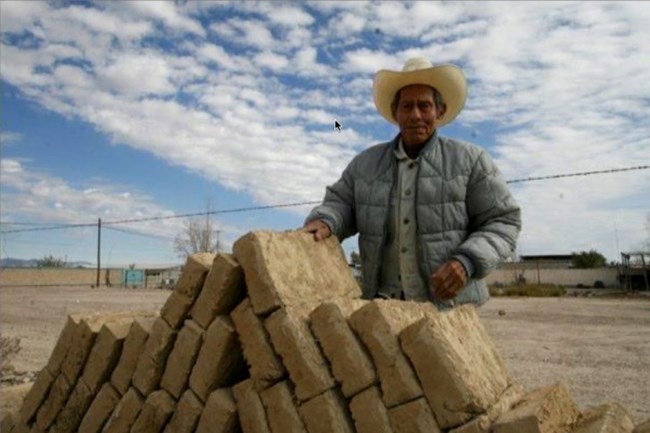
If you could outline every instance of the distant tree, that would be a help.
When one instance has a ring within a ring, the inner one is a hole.
[[[352,251],[350,255],[350,263],[356,267],[360,267],[361,265],[361,259],[360,255],[356,251]]]
[[[37,259],[37,267],[42,268],[59,268],[66,267],[68,261],[65,259],[55,257],[51,254],[49,254],[40,259]]]
[[[186,220],[182,232],[177,235],[174,242],[174,248],[179,257],[186,258],[190,255],[197,253],[205,252],[214,253],[219,251],[218,239],[217,232],[214,228],[214,223],[212,217],[212,207],[208,203],[206,215],[204,219],[196,219],[190,218]]]
[[[606,266],[607,262],[606,258],[600,253],[593,249],[589,251],[584,251],[577,253],[572,253],[572,263],[575,268],[593,268],[602,267]]]

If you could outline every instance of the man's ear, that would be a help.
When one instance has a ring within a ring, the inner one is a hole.
[[[446,108],[447,110],[446,104],[438,108],[437,109],[437,113],[436,118],[439,119],[443,117],[446,112]]]

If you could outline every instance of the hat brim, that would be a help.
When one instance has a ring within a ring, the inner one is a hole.
[[[404,72],[381,70],[376,73],[373,84],[374,100],[377,109],[384,118],[394,124],[398,124],[392,113],[391,104],[397,91],[406,86],[417,84],[427,85],[435,88],[442,96],[447,108],[444,114],[436,124],[440,127],[446,125],[455,119],[463,108],[467,97],[467,82],[461,69],[454,65],[446,64],[424,69]]]

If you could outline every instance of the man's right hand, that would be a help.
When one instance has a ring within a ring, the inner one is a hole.
[[[321,220],[314,220],[304,225],[303,229],[307,232],[313,233],[315,241],[323,240],[331,236],[331,231],[329,227],[326,223]]]

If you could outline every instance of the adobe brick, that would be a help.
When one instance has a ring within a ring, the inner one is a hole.
[[[299,415],[293,391],[288,381],[281,381],[259,393],[262,402],[265,409],[270,430],[274,433],[307,433],[306,429]]]
[[[650,433],[650,419],[647,420],[635,426],[633,433]]]
[[[52,377],[56,377],[61,372],[61,368],[77,332],[77,327],[81,325],[82,315],[69,315],[58,337],[54,348],[51,353],[46,366]]]
[[[244,357],[249,367],[249,372],[255,388],[258,392],[282,379],[286,374],[286,370],[279,357],[275,352],[271,344],[268,333],[261,318],[255,315],[249,298],[245,298],[230,314],[241,343]]]
[[[5,433],[11,433],[15,426],[17,422],[18,415],[12,412],[3,413],[2,420],[0,423],[0,432]]]
[[[229,314],[246,296],[246,291],[243,270],[231,254],[218,253],[215,258],[200,292],[191,310],[190,315],[195,322],[204,329],[207,329],[213,319],[219,315]]]
[[[67,400],[69,395],[72,390],[72,386],[66,378],[64,373],[62,372],[57,377],[51,385],[48,395],[39,409],[36,416],[36,423],[39,428],[46,431],[54,421]]]
[[[270,433],[270,429],[262,402],[250,379],[247,379],[233,386],[232,391],[236,404],[241,428],[244,433]]]
[[[465,424],[449,431],[449,433],[489,433],[492,425],[497,418],[520,402],[525,394],[524,388],[519,384],[512,384],[504,392],[497,402],[489,408],[485,413],[474,418]]]
[[[123,343],[122,349],[119,360],[111,375],[110,382],[121,395],[125,394],[130,386],[132,377],[138,362],[138,359],[144,348],[150,332],[156,319],[155,315],[150,317],[136,318],[131,324],[128,333]]]
[[[236,241],[233,247],[234,256],[244,270],[246,284],[255,314],[267,314],[282,306],[300,305],[305,302],[321,302],[333,297],[360,298],[361,291],[349,268],[342,249],[336,237],[331,237],[321,242],[314,242],[312,234],[299,230],[282,232],[258,231],[250,232]]]
[[[383,402],[379,391],[376,386],[372,386],[355,395],[351,400],[349,406],[357,433],[393,433],[388,416],[388,412]]]
[[[20,418],[26,422],[30,422],[43,402],[51,386],[54,381],[54,377],[47,367],[42,369],[41,369],[31,387],[27,393],[20,408]]]
[[[73,338],[73,343],[71,344],[61,367],[61,372],[65,375],[68,382],[73,384],[75,383],[83,368],[102,324],[96,320],[86,317],[81,319],[75,331]]]
[[[330,373],[325,359],[311,333],[308,323],[308,316],[312,309],[310,306],[295,306],[280,309],[271,314],[265,321],[265,326],[269,334],[274,349],[280,355],[283,364],[287,370],[292,381],[295,385],[295,394],[299,401],[305,401],[335,386],[334,380]]]
[[[94,395],[98,392],[101,385],[108,380],[119,359],[121,353],[124,340],[135,317],[125,317],[112,322],[105,323],[101,328],[96,338],[87,360],[81,377],[89,389],[90,393]]]
[[[162,317],[157,317],[154,322],[151,331],[142,351],[139,356],[138,361],[132,379],[132,384],[145,396],[158,388],[166,363],[169,354],[173,346],[177,333],[174,329],[172,329]]]
[[[107,382],[101,388],[93,400],[90,406],[83,416],[83,418],[79,426],[78,433],[99,433],[105,423],[116,407],[120,400],[120,394],[111,384]]]
[[[92,402],[94,395],[83,379],[78,380],[64,406],[58,415],[53,425],[48,431],[51,433],[71,433],[76,431],[82,420],[83,416],[88,409]]]
[[[497,433],[553,433],[564,430],[577,421],[580,413],[575,403],[563,384],[555,384],[526,394],[516,406],[499,417],[492,426],[492,432]]]
[[[177,292],[171,292],[160,312],[161,317],[165,320],[168,325],[174,329],[178,329],[188,316],[190,310],[194,302],[194,299],[189,298],[182,294]]]
[[[369,354],[361,343],[348,323],[348,319],[355,310],[365,305],[368,301],[352,299],[341,299],[334,302],[326,302],[321,304],[310,313],[310,323],[311,329],[330,365],[331,371],[334,377],[341,385],[341,390],[344,396],[348,398],[367,388],[377,381],[375,369]]]
[[[572,433],[633,433],[635,429],[634,424],[629,414],[625,408],[618,404],[603,404],[585,411],[580,417],[577,423],[573,428]]]
[[[354,433],[354,428],[349,409],[344,398],[338,389],[331,389],[303,403],[299,407],[299,412],[309,433],[329,433],[333,432],[342,433]]]
[[[195,433],[237,433],[241,432],[238,416],[237,408],[231,388],[221,388],[211,392],[205,404],[204,409],[200,417]]]
[[[203,410],[203,404],[194,393],[194,392],[188,389],[183,394],[178,402],[177,406],[169,422],[163,430],[164,433],[193,433]]]
[[[471,305],[464,305],[444,313],[430,315],[408,327],[400,334],[401,345],[415,369],[429,403],[441,428],[448,429],[464,424],[478,414],[484,413],[494,404],[507,388],[511,381],[507,368],[494,343],[480,321],[475,307]]]
[[[371,355],[379,378],[384,404],[389,408],[422,396],[423,392],[415,373],[400,347],[398,336],[402,330],[427,314],[434,315],[438,314],[435,306],[430,303],[424,303],[390,300],[373,300],[350,314],[349,323]]]
[[[189,386],[204,403],[210,392],[218,388],[232,384],[245,368],[242,351],[239,340],[232,321],[228,316],[218,316],[209,327],[205,333],[205,337],[197,358],[189,378]]]
[[[144,402],[144,398],[136,388],[130,387],[120,400],[104,426],[102,432],[105,433],[129,433],[141,410]]]
[[[164,390],[157,390],[148,395],[136,420],[130,430],[131,433],[157,433],[161,432],[163,428],[174,412],[176,405],[176,401]]]
[[[422,432],[433,433],[441,433],[440,428],[424,396],[410,402],[388,409],[388,414],[391,426],[394,433],[418,433]]]
[[[190,375],[203,341],[204,330],[192,320],[188,319],[179,333],[175,341],[174,346],[168,358],[164,372],[161,380],[160,387],[168,391],[174,398],[179,399],[187,387]]]

